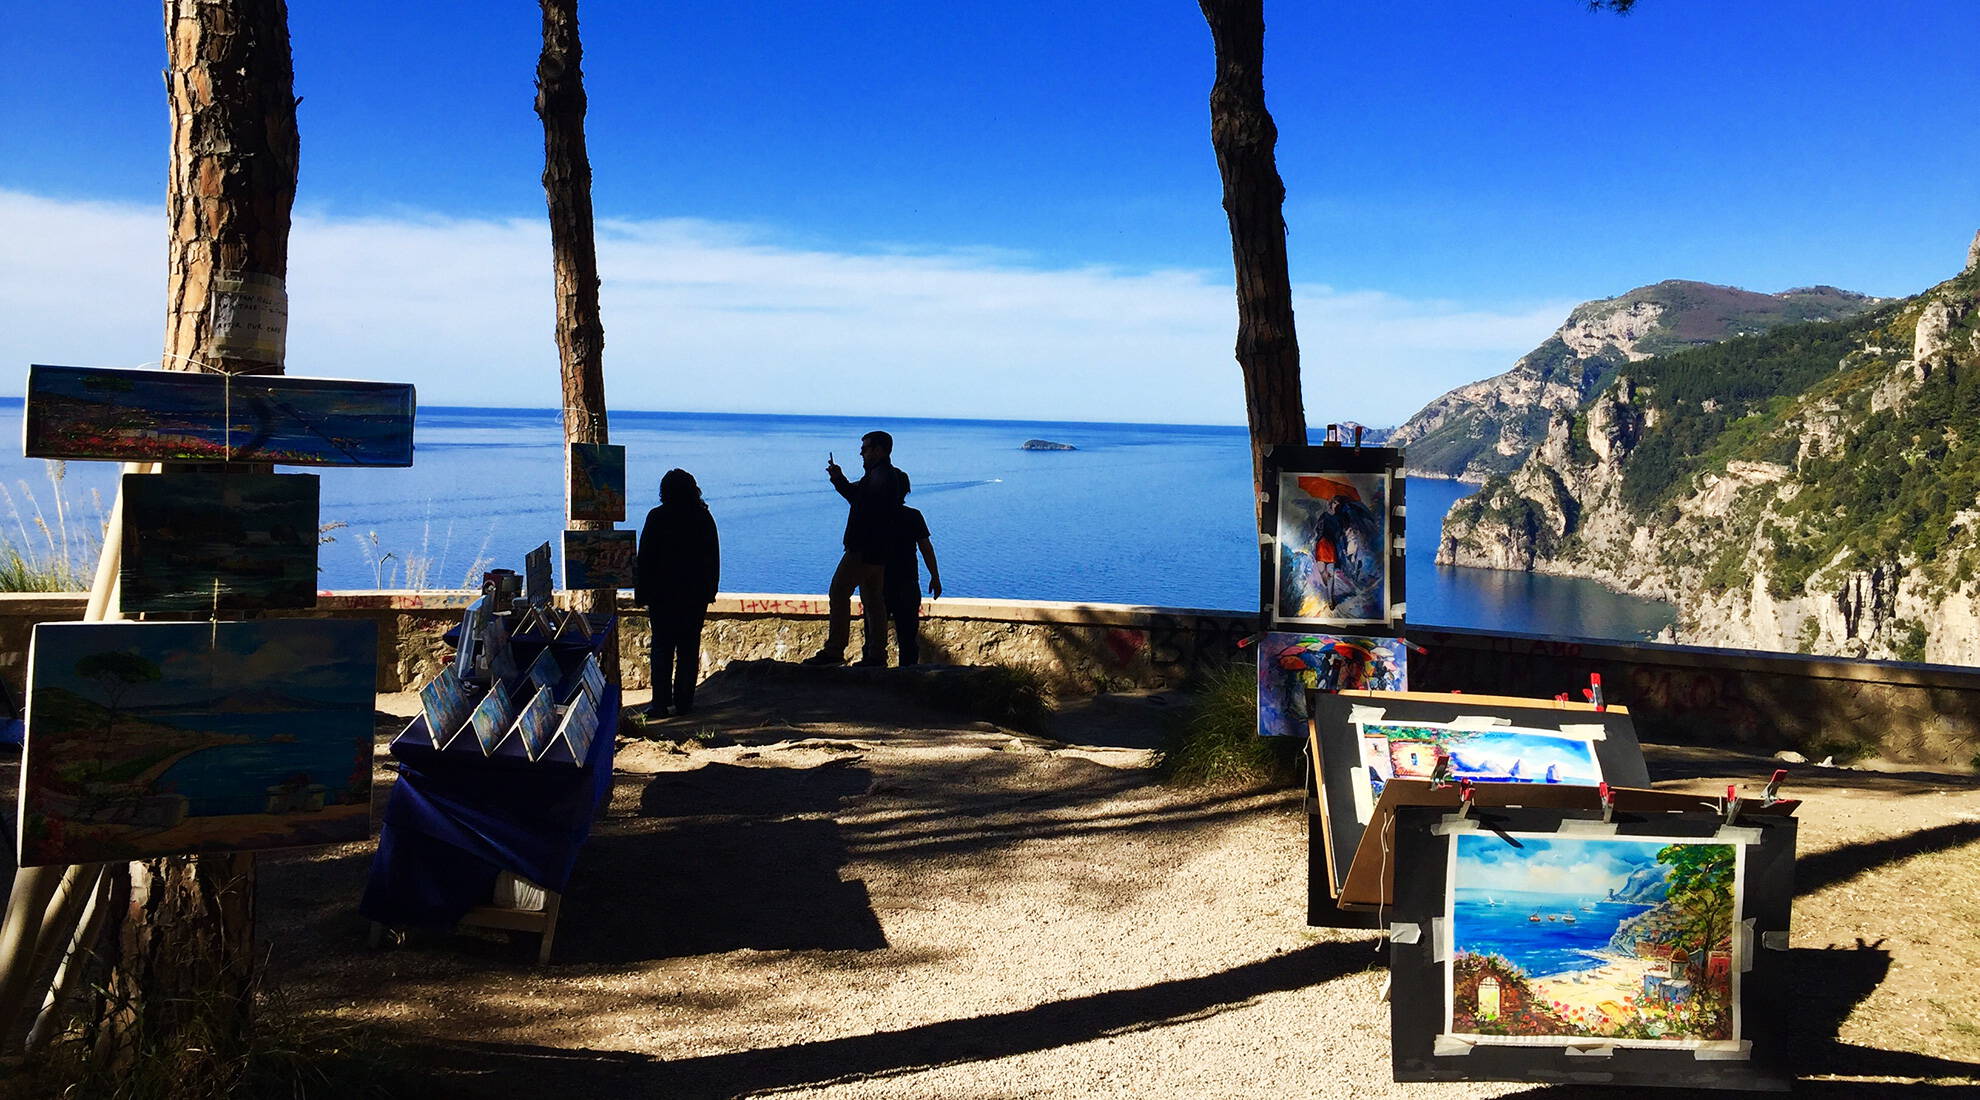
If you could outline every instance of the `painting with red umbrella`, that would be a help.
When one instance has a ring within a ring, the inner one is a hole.
[[[1271,624],[1308,624],[1326,626],[1381,626],[1399,633],[1402,610],[1400,543],[1401,478],[1396,475],[1400,452],[1384,448],[1332,447],[1275,449],[1267,486],[1274,526],[1263,604]]]
[[[1307,736],[1307,691],[1356,690],[1406,691],[1406,645],[1399,639],[1274,632],[1266,632],[1258,642],[1259,733],[1263,736]]]

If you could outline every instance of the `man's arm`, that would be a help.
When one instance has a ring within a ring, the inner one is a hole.
[[[930,574],[929,585],[929,593],[932,598],[940,598],[942,589],[935,552],[930,537],[924,536],[918,540],[919,549],[927,565]]]

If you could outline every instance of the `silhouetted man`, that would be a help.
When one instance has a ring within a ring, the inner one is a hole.
[[[815,665],[842,664],[850,635],[850,599],[855,587],[860,591],[865,625],[861,666],[885,666],[886,658],[887,617],[883,592],[885,566],[895,529],[896,514],[905,496],[903,479],[891,463],[892,437],[882,430],[863,435],[859,452],[865,473],[858,481],[848,481],[840,467],[828,458],[827,473],[835,490],[849,502],[849,514],[843,538],[844,553],[828,588],[828,637],[822,650],[804,663]]]

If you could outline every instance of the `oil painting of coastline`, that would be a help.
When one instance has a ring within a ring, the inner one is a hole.
[[[1445,1032],[1476,1042],[1524,1045],[1579,1044],[1594,1040],[1628,1046],[1689,1047],[1739,1039],[1739,964],[1731,932],[1739,903],[1742,866],[1738,846],[1699,839],[1653,839],[1474,832],[1455,835],[1446,908],[1453,950],[1447,969]]]
[[[27,457],[135,461],[248,461],[290,465],[393,467],[412,466],[415,390],[410,384],[262,375],[224,375],[162,370],[33,365],[29,371],[24,420],[24,452]]]
[[[1407,691],[1406,646],[1397,639],[1266,631],[1257,644],[1259,735],[1264,736],[1307,736],[1307,691],[1375,690]]]
[[[36,625],[31,646],[19,844],[21,866],[132,860],[164,855],[274,848],[363,840],[369,833],[376,629],[372,623],[322,620],[263,620],[220,623],[61,623]]]
[[[1285,622],[1346,623],[1387,621],[1389,609],[1388,474],[1331,472],[1326,475],[1286,472],[1279,474],[1277,506],[1276,618]]]
[[[1378,800],[1388,779],[1429,779],[1441,762],[1447,765],[1449,778],[1485,782],[1529,782],[1595,786],[1605,779],[1592,741],[1553,731],[1497,726],[1475,727],[1436,723],[1358,723],[1362,767],[1367,775],[1373,798]]]
[[[624,445],[573,443],[569,447],[569,519],[620,522],[626,518],[626,466]]]
[[[315,474],[186,473],[123,475],[123,552],[119,580],[119,605],[124,611],[197,612],[314,607],[316,600],[319,545],[318,516],[321,479]]]
[[[631,531],[568,531],[563,532],[564,566],[564,587],[569,590],[630,588],[634,586],[636,559],[636,534]]]

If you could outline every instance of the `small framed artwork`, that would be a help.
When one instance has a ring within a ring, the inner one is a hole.
[[[1793,886],[1795,820],[1784,812],[1745,815],[1732,823],[1711,810],[1617,814],[1607,823],[1589,812],[1502,806],[1460,815],[1433,807],[1405,806],[1394,813],[1395,903],[1390,925],[1392,1057],[1396,1081],[1527,1081],[1785,1090],[1793,1077],[1786,1061],[1787,943]]]
[[[1273,529],[1261,543],[1261,606],[1265,629],[1401,635],[1405,613],[1404,479],[1401,475],[1402,452],[1394,448],[1329,446],[1280,446],[1267,449],[1264,460],[1265,510]]]
[[[626,510],[626,470],[624,445],[573,443],[569,445],[570,508],[569,519],[623,522]]]

